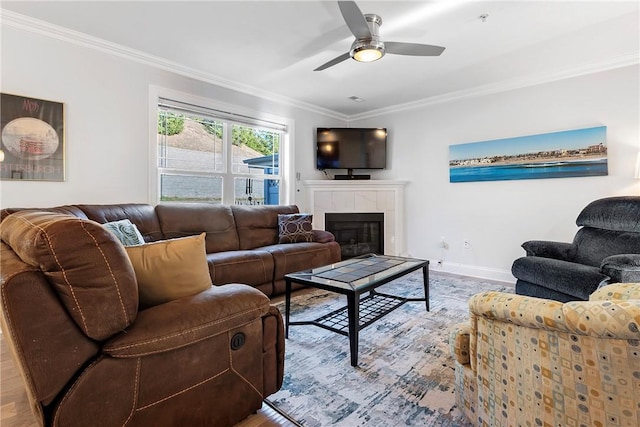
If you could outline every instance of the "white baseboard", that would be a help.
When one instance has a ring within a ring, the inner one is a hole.
[[[431,271],[435,271],[473,277],[509,283],[514,284],[516,280],[510,271],[498,269],[479,266],[445,262],[439,265],[437,260],[430,260],[430,264],[429,267]]]

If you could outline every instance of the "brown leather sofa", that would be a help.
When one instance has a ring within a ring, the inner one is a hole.
[[[83,204],[59,206],[43,210],[73,215],[81,218],[103,223],[128,219],[138,228],[146,242],[196,235],[206,231],[207,257],[213,284],[242,283],[257,288],[270,297],[285,293],[284,274],[330,264],[341,260],[340,245],[335,240],[333,234],[323,230],[314,230],[315,242],[286,244],[278,244],[278,214],[300,213],[297,205],[263,206],[237,206],[185,203],[152,205],[131,203],[133,204],[94,205]],[[9,208],[2,211],[1,218],[23,209]]]
[[[277,244],[277,213],[297,212],[296,206],[262,207],[127,204],[121,205],[77,205],[38,210],[4,209],[0,226],[0,277],[2,304],[2,331],[23,376],[31,406],[42,425],[67,426],[231,426],[260,408],[264,398],[281,388],[284,370],[284,342],[282,318],[267,296],[283,292],[282,277],[289,272],[339,260],[339,248],[330,235],[318,232],[317,237],[327,242]],[[98,224],[126,218],[135,224],[148,242],[205,232],[210,273],[215,286],[201,293],[140,310],[135,274],[124,248],[113,234]]]

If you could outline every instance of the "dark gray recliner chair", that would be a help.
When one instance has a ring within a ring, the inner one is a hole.
[[[526,252],[526,256],[515,260],[512,266],[512,274],[517,278],[516,289],[517,294],[556,300],[563,302],[578,300],[588,300],[590,294],[600,287],[611,283],[622,282],[640,283],[640,197],[626,196],[605,198],[592,202],[584,208],[575,222],[580,227],[572,243],[544,241],[527,241],[522,246]]]

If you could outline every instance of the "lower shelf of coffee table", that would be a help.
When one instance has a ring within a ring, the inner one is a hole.
[[[391,295],[376,293],[371,293],[359,301],[359,331],[392,311],[398,308],[406,302],[412,300],[405,298]],[[341,308],[313,320],[305,321],[289,322],[289,325],[315,325],[342,335],[348,336],[349,325],[348,312],[347,306]]]

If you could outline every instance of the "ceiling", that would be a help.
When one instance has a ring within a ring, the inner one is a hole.
[[[108,47],[182,73],[246,92],[279,99],[335,116],[350,119],[427,102],[507,89],[639,62],[640,27],[640,1],[459,1],[357,1],[362,13],[376,13],[382,17],[381,35],[384,40],[431,44],[447,47],[440,57],[416,57],[388,55],[373,63],[359,63],[350,59],[323,71],[312,71],[316,67],[349,50],[353,38],[335,1],[1,1],[5,20],[27,22],[103,48]],[[353,102],[352,95],[365,101]],[[484,22],[479,16],[488,15]]]

